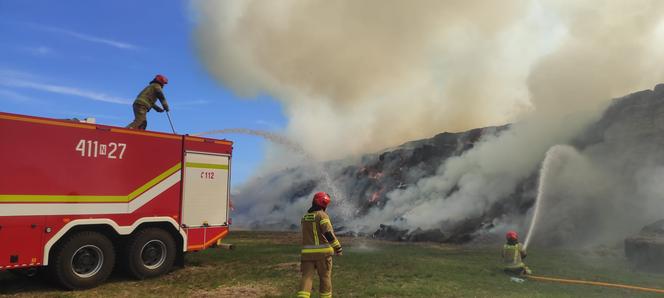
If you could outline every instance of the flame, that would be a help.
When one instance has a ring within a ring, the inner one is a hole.
[[[377,191],[373,192],[372,196],[371,197],[368,201],[370,202],[368,203],[376,203],[380,198],[381,194],[382,194],[384,189],[382,187]]]
[[[381,179],[383,177],[383,173],[375,169],[367,167],[363,167],[359,169],[359,173],[365,175],[367,175],[369,179],[377,180]]]
[[[368,175],[370,179],[379,180],[383,177],[383,173],[381,172],[370,172],[369,175]]]

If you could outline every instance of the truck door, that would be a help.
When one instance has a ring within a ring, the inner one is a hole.
[[[229,190],[229,176],[230,159],[228,155],[214,154],[210,153],[186,152],[185,157],[184,182],[183,189],[183,208],[182,223],[189,227],[225,226],[228,224]]]

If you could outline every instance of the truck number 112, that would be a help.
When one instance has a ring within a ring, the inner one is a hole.
[[[214,176],[214,172],[201,172],[200,177],[202,179],[215,179]]]

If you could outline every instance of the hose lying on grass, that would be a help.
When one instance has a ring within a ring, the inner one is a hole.
[[[547,281],[563,283],[576,284],[590,285],[607,287],[625,289],[635,290],[648,292],[659,293],[664,294],[664,289],[649,288],[619,284],[600,282],[589,281],[577,280],[566,279],[547,277],[528,275],[527,278],[529,279],[543,281]]]

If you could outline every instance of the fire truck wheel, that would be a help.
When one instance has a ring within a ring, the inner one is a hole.
[[[106,280],[111,273],[115,262],[115,252],[112,242],[104,235],[96,232],[88,231],[83,231],[72,235],[65,239],[55,250],[49,266],[52,275],[59,284],[65,288],[70,290],[91,288],[96,286]]]
[[[176,245],[174,240],[170,233],[158,228],[148,228],[138,232],[135,236],[131,238],[127,246],[126,257],[127,255],[127,267],[130,275],[138,279],[150,278],[164,274],[170,271],[174,263],[176,256]]]

